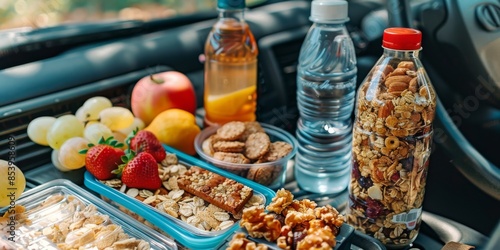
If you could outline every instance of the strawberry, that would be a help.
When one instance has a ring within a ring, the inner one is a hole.
[[[82,153],[86,153],[85,162],[85,167],[93,176],[99,180],[107,180],[117,176],[111,172],[116,169],[117,169],[119,165],[123,163],[121,158],[126,154],[122,149],[113,147],[116,145],[101,144],[95,145],[89,144],[90,148],[81,152]]]
[[[166,155],[165,149],[163,147],[161,143],[153,133],[145,130],[139,131],[134,131],[133,137],[130,140],[130,149],[138,153],[143,152],[147,152],[151,154],[158,163],[165,159]]]
[[[161,188],[162,182],[159,176],[158,168],[158,164],[154,157],[150,153],[146,152],[141,152],[135,156],[128,161],[125,166],[120,166],[118,170],[114,173],[121,173],[121,179],[124,184],[131,188],[147,189],[151,190],[155,190]]]

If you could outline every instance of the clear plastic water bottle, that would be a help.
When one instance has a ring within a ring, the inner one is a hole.
[[[341,192],[347,188],[351,163],[352,117],[355,97],[357,68],[354,46],[345,25],[348,20],[347,2],[342,0],[312,0],[310,19],[313,23],[300,50],[297,80],[297,102],[300,116],[298,121],[296,135],[300,146],[296,158],[295,177],[300,187],[305,190],[316,193],[332,194]]]

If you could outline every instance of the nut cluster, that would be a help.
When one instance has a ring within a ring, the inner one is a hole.
[[[336,244],[335,238],[339,233],[340,228],[344,221],[344,217],[339,214],[337,210],[329,205],[318,207],[315,202],[306,199],[298,201],[293,199],[293,195],[285,189],[281,189],[266,208],[266,211],[263,206],[254,206],[244,209],[242,218],[239,224],[248,231],[249,236],[256,238],[263,238],[271,242],[276,242],[278,247],[282,249],[332,249]],[[241,236],[235,235],[230,244],[240,244],[240,240]]]
[[[431,146],[432,126],[436,105],[436,95],[422,67],[417,69],[413,61],[399,61],[395,60],[385,65],[376,66],[359,90],[356,111],[356,122],[353,132],[353,166],[350,185],[350,211],[347,217],[347,222],[359,230],[375,237],[385,244],[399,245],[408,243],[416,237],[420,224],[420,216]]]

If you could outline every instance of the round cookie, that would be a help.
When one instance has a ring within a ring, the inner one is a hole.
[[[250,160],[240,153],[235,153],[219,152],[215,152],[213,157],[218,160],[220,160],[225,162],[241,164],[246,164],[250,163]]]
[[[251,160],[257,160],[268,152],[271,144],[269,136],[266,133],[262,132],[259,132],[251,134],[245,142],[245,153],[244,153],[247,158]]]
[[[292,150],[293,149],[291,145],[289,143],[281,141],[277,141],[272,143],[271,143],[270,147],[269,152],[259,159],[260,162],[270,162],[278,160],[284,157],[289,154]]]
[[[243,122],[237,121],[233,121],[223,125],[223,126],[217,129],[217,137],[221,139],[222,140],[227,140],[232,141],[240,139],[243,134],[245,130],[245,125]]]
[[[243,152],[245,147],[245,143],[238,141],[219,141],[212,144],[212,147],[215,152],[224,152],[241,153]]]
[[[204,153],[210,156],[213,156],[214,152],[214,147],[213,149],[212,143],[213,135],[209,137],[202,142],[202,149]]]
[[[249,136],[254,133],[261,132],[265,132],[265,131],[262,127],[259,122],[253,121],[249,122],[244,122],[245,126],[245,129],[244,133],[241,138],[242,141],[246,141]]]
[[[274,166],[254,166],[249,169],[249,170],[246,178],[249,179],[266,186],[271,184],[273,182],[274,178],[273,170]]]

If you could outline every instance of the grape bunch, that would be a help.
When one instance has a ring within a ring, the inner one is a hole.
[[[61,171],[68,171],[78,169],[84,167],[85,163],[85,154],[78,153],[82,150],[88,148],[88,144],[98,144],[99,139],[112,137],[116,140],[123,143],[127,136],[134,130],[139,130],[143,129],[145,125],[142,120],[134,116],[130,110],[122,107],[114,106],[108,98],[100,96],[96,96],[88,99],[84,103],[74,114],[68,114],[58,117],[44,116],[33,119],[29,124],[27,128],[28,137],[35,143],[45,146],[49,146],[53,149],[52,156],[52,164]]]

